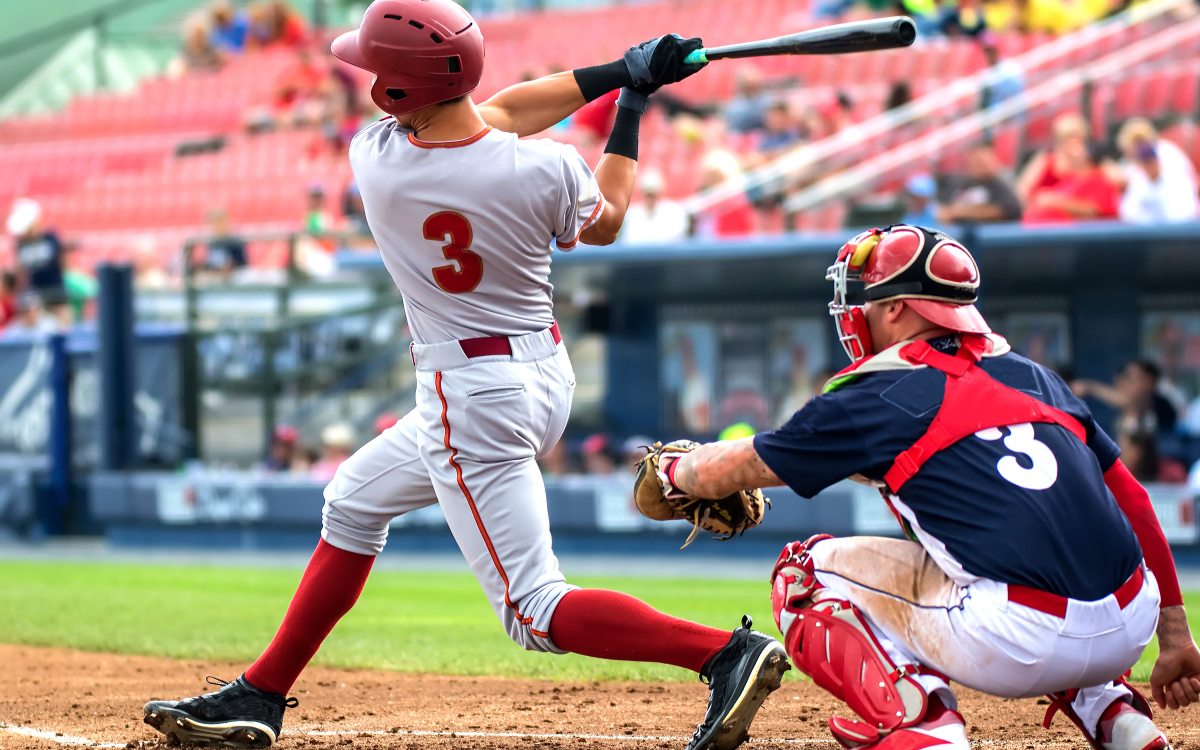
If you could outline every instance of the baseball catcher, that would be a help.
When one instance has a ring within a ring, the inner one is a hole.
[[[1176,709],[1196,701],[1200,692],[1200,654],[1189,632],[1172,557],[1146,492],[1121,462],[1118,449],[1057,374],[1014,353],[975,308],[980,273],[969,251],[947,234],[915,226],[899,225],[860,234],[842,247],[827,277],[835,286],[830,310],[852,364],[779,430],[662,455],[663,498],[726,499],[758,488],[785,485],[807,498],[845,477],[878,488],[908,539],[817,536],[785,546],[772,572],[772,607],[788,653],[796,667],[849,706],[859,719],[832,717],[829,730],[845,748],[969,747],[951,681],[1006,699],[1048,695],[1047,727],[1059,711],[1101,750],[1161,750],[1170,746],[1152,720],[1151,706],[1124,678],[1157,630],[1160,651],[1149,682],[1158,707]]]

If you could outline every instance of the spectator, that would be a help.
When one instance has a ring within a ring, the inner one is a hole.
[[[980,45],[988,66],[982,87],[981,107],[986,108],[1022,94],[1024,90],[1024,74],[1020,66],[1010,60],[1001,60],[997,37],[990,32],[984,32],[979,38]]]
[[[1142,433],[1174,432],[1178,416],[1170,402],[1157,391],[1161,371],[1154,363],[1147,360],[1135,360],[1128,363],[1116,377],[1112,386],[1092,380],[1077,380],[1071,383],[1072,391],[1080,398],[1092,396],[1120,412],[1116,428],[1117,438]]]
[[[802,140],[802,134],[798,123],[786,101],[778,101],[771,104],[766,110],[764,116],[763,132],[757,148],[758,156],[756,163],[764,163],[773,159]]]
[[[351,456],[355,449],[355,437],[353,428],[345,422],[339,422],[328,426],[321,432],[321,441],[322,447],[320,459],[312,465],[309,471],[310,476],[319,480],[328,481],[332,479],[338,467]]]
[[[1139,482],[1156,482],[1176,484],[1182,484],[1188,481],[1187,469],[1180,462],[1160,454],[1157,439],[1154,433],[1146,432],[1137,432],[1121,436],[1117,442],[1121,452],[1121,460]]]
[[[1006,178],[996,153],[990,144],[980,143],[972,147],[967,156],[967,174],[947,179],[947,201],[937,209],[937,221],[944,224],[1016,221],[1021,218],[1021,205],[1013,189]]]
[[[78,246],[70,241],[64,248],[65,267],[64,278],[64,287],[72,323],[78,323],[94,317],[93,303],[98,293],[98,280],[86,266],[80,263]]]
[[[17,316],[17,278],[15,274],[9,271],[0,272],[0,328],[4,328],[12,322]]]
[[[687,237],[690,219],[685,209],[678,203],[662,197],[666,182],[658,169],[651,167],[644,170],[639,177],[638,184],[642,197],[641,201],[630,206],[626,214],[621,236],[622,241],[628,244],[670,243]]]
[[[244,52],[249,22],[245,12],[235,11],[228,0],[217,0],[210,8],[211,26],[210,40],[212,46],[220,52],[235,53]]]
[[[695,234],[706,238],[725,237],[746,235],[752,233],[756,225],[756,216],[753,208],[744,195],[731,201],[731,205],[721,205],[711,210],[698,219]],[[741,172],[741,167],[736,156],[731,152],[723,150],[713,150],[704,155],[700,165],[700,191],[712,188],[738,176]]]
[[[616,465],[608,438],[604,434],[598,433],[592,435],[585,439],[581,447],[585,473],[589,475],[610,475],[615,473]]]
[[[1041,189],[1053,188],[1072,174],[1072,166],[1078,163],[1086,151],[1088,127],[1082,117],[1074,112],[1058,116],[1053,123],[1053,146],[1051,150],[1036,153],[1021,171],[1016,184],[1016,192],[1023,205],[1028,206],[1034,192]]]
[[[207,18],[201,13],[193,13],[185,21],[183,27],[183,43],[179,55],[168,64],[167,73],[168,77],[178,77],[186,73],[212,71],[219,70],[224,62],[222,54],[213,46]]]
[[[207,246],[203,264],[197,269],[207,274],[227,280],[236,270],[247,266],[246,243],[243,239],[230,233],[227,212],[222,207],[210,211],[208,216],[210,237]]]
[[[1034,224],[1117,218],[1120,193],[1100,164],[1098,152],[1083,141],[1072,141],[1070,147],[1064,152],[1063,165],[1064,173],[1053,187],[1040,187],[1031,194],[1024,217],[1026,223]]]
[[[937,224],[937,206],[936,201],[937,185],[933,177],[925,173],[917,173],[908,179],[903,190],[902,198],[905,208],[905,213],[902,219],[902,223],[919,226],[930,227]]]
[[[298,51],[295,63],[284,69],[277,80],[270,118],[272,122],[282,125],[301,126],[319,123],[328,115],[334,92],[334,82],[330,75],[330,70],[323,60],[317,59],[307,47],[301,47]]]
[[[889,111],[906,105],[911,102],[912,98],[911,88],[908,82],[904,81],[896,81],[891,85],[884,107],[885,111]]]
[[[326,207],[326,194],[323,186],[319,183],[311,183],[307,190],[305,221],[304,224],[306,233],[317,236],[333,231],[333,218]]]
[[[16,240],[15,254],[17,264],[20,270],[22,295],[29,299],[20,306],[30,315],[36,317],[36,309],[40,308],[52,314],[63,323],[67,323],[66,294],[63,265],[64,261],[63,246],[55,232],[41,230],[42,209],[37,201],[27,198],[19,198],[13,203],[7,222],[7,230]]]
[[[299,433],[293,426],[282,424],[276,427],[272,434],[268,456],[264,462],[263,466],[266,470],[274,472],[287,472],[292,470],[298,449]]]
[[[816,116],[809,130],[814,140],[835,135],[843,129],[853,123],[853,116],[854,104],[847,94],[839,91],[833,99],[825,102],[817,107]]]
[[[764,118],[768,103],[764,90],[763,74],[759,68],[753,65],[745,65],[737,70],[735,80],[736,94],[724,107],[723,115],[729,130],[735,133],[745,133],[762,129],[764,125]]]
[[[304,22],[296,12],[283,0],[262,0],[248,5],[248,15],[249,21],[247,37],[247,47],[260,48],[275,46],[299,47],[305,42],[307,34]]]
[[[1200,212],[1200,203],[1197,199],[1197,184],[1195,170],[1190,160],[1175,144],[1160,137],[1150,122],[1142,118],[1134,118],[1124,123],[1116,139],[1125,159],[1120,174],[1125,184],[1125,192],[1120,204],[1119,215],[1123,221],[1142,224],[1154,224],[1189,221],[1194,220]]]

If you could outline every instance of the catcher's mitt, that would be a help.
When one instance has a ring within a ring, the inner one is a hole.
[[[671,478],[669,470],[674,461],[701,445],[692,441],[680,440],[663,445],[659,442],[647,448],[647,454],[639,463],[635,481],[634,498],[639,511],[648,518],[661,521],[678,519],[691,521],[694,527],[683,547],[691,543],[700,529],[719,534],[718,539],[726,540],[761,523],[766,508],[770,507],[770,502],[759,489],[743,490],[717,500],[690,497],[676,487]]]

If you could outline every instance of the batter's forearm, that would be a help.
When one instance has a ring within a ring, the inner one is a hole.
[[[615,241],[618,236],[631,201],[636,174],[637,162],[632,159],[607,152],[602,157],[594,173],[598,186],[606,204],[603,212],[598,220],[581,233],[580,242],[591,245],[607,245]]]
[[[479,113],[487,124],[499,130],[511,132],[523,137],[542,132],[571,115],[586,103],[584,96],[572,72],[568,71],[512,86],[499,92],[479,106]]]
[[[691,496],[709,499],[723,498],[741,490],[777,486],[784,484],[759,457],[753,445],[753,437],[740,440],[706,444],[683,456],[674,470],[674,482],[679,489]]]

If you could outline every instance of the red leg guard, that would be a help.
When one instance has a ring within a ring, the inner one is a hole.
[[[841,599],[817,582],[811,558],[811,547],[828,536],[820,535],[801,543],[790,544],[784,549],[773,572],[772,603],[777,623],[785,637],[784,645],[795,666],[866,720],[868,726],[880,735],[918,723],[927,710],[928,698],[923,688],[913,678],[915,667],[897,668],[874,636],[861,614],[847,601]],[[860,742],[869,744],[874,741],[864,732]]]

